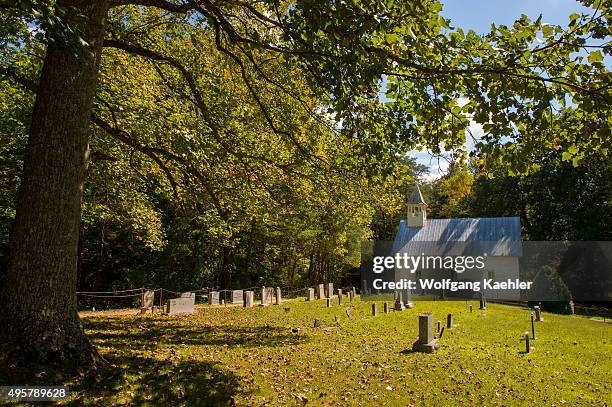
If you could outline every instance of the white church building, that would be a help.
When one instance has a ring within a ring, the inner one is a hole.
[[[519,258],[522,254],[520,217],[465,218],[445,219],[429,219],[427,215],[427,205],[419,188],[417,184],[407,202],[407,218],[401,221],[393,245],[393,253],[411,256],[419,256],[432,260],[412,273],[396,268],[395,273],[396,282],[403,278],[414,280],[424,279],[447,280],[462,282],[481,282],[481,289],[489,299],[520,300],[520,290],[487,290],[482,281],[506,281],[519,279]],[[470,291],[452,292],[447,289],[426,289],[419,287],[412,294],[426,294],[447,296],[476,297],[480,294]],[[470,268],[464,266],[451,268],[441,266],[440,258],[451,261],[456,260],[456,264],[464,263],[466,257],[480,257],[480,262]]]

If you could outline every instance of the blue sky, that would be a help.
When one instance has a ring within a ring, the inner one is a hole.
[[[465,29],[472,29],[481,34],[489,32],[491,23],[510,25],[524,13],[535,20],[542,13],[543,22],[565,25],[569,22],[569,15],[575,12],[584,12],[589,10],[575,0],[447,0],[441,0],[444,7],[442,13],[444,17],[451,19],[454,26]]]
[[[440,0],[444,7],[442,13],[444,17],[451,19],[451,26],[460,27],[465,31],[472,29],[481,35],[489,32],[491,23],[510,25],[524,13],[534,20],[542,13],[542,22],[553,24],[567,25],[570,15],[574,12],[580,13],[590,11],[575,0]],[[444,160],[432,159],[427,152],[413,152],[410,156],[415,156],[418,162],[430,166],[430,178],[435,178],[441,175],[448,167],[448,163]],[[469,128],[476,137],[482,133],[482,128],[473,123]]]

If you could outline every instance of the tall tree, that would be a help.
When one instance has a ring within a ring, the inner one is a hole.
[[[600,50],[590,50],[587,64],[574,55],[589,46],[587,38],[605,38],[610,17],[597,2],[593,15],[572,17],[567,31],[523,18],[512,27],[497,27],[485,38],[451,28],[449,22],[438,15],[442,5],[435,0],[405,1],[282,2],[274,1],[256,2],[195,0],[182,2],[162,0],[29,0],[0,1],[0,8],[39,23],[47,36],[48,46],[38,86],[11,244],[10,264],[0,290],[4,300],[0,317],[0,358],[27,357],[32,360],[85,366],[95,359],[80,328],[75,306],[76,260],[81,193],[87,164],[88,133],[103,38],[105,45],[173,68],[197,111],[210,134],[220,145],[232,148],[226,137],[232,135],[231,127],[206,104],[195,74],[177,56],[169,54],[164,44],[147,44],[147,31],[155,25],[126,25],[121,17],[106,29],[105,20],[110,9],[127,14],[150,8],[167,12],[159,25],[184,29],[186,38],[191,31],[210,31],[216,48],[232,60],[251,97],[262,114],[269,130],[300,151],[304,160],[329,164],[315,149],[305,147],[299,136],[303,130],[273,119],[274,104],[260,96],[266,92],[252,83],[257,76],[301,100],[286,83],[274,81],[265,67],[266,57],[301,67],[310,87],[306,94],[321,99],[311,115],[323,118],[333,112],[340,136],[348,139],[355,154],[338,164],[358,169],[372,179],[382,178],[393,169],[395,158],[417,145],[424,145],[436,152],[461,145],[469,115],[484,126],[489,138],[478,145],[482,153],[505,159],[517,172],[529,171],[529,165],[504,141],[510,136],[527,151],[538,148],[555,131],[572,142],[570,154],[606,147],[610,128],[609,77]],[[558,127],[549,109],[557,103],[564,103],[569,94],[584,118],[573,130],[600,135],[599,139],[584,140]],[[94,124],[120,137],[122,130],[94,116]],[[393,103],[384,103],[379,97],[382,76],[388,78],[386,95]],[[533,45],[540,33],[546,38],[540,46]],[[469,103],[460,107],[459,97],[469,97]],[[191,51],[198,52],[196,37]],[[226,212],[219,201],[219,212]]]
[[[11,237],[9,267],[1,288],[0,335],[3,339],[0,357],[8,357],[3,352],[16,352],[15,356],[54,363],[71,363],[75,366],[91,363],[95,355],[84,334],[77,313],[75,290],[77,279],[76,272],[81,200],[88,160],[88,135],[91,112],[96,91],[97,75],[102,50],[108,1],[59,0],[57,5],[65,24],[77,32],[82,43],[70,47],[61,36],[52,37],[47,50],[33,111],[22,179],[16,207],[17,213]]]

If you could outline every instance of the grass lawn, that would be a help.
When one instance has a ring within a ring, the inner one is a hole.
[[[292,300],[281,306],[247,308],[198,306],[197,315],[172,317],[153,315],[88,316],[84,318],[85,329],[100,352],[119,367],[107,370],[96,380],[84,378],[70,385],[74,395],[71,404],[132,405],[400,405],[430,406],[521,405],[529,406],[594,405],[612,405],[612,325],[583,317],[544,314],[545,321],[537,324],[537,339],[530,354],[524,354],[525,344],[519,340],[530,327],[529,309],[489,303],[487,311],[478,311],[478,302],[472,302],[474,310],[471,314],[467,302],[417,302],[414,309],[385,315],[380,304],[378,317],[370,317],[371,303],[358,300],[348,305],[352,310],[352,319],[347,318],[345,305],[326,308],[325,301]],[[411,346],[418,336],[417,314],[424,311],[433,311],[434,321],[445,321],[448,313],[454,313],[456,327],[443,335],[440,350],[435,354],[411,353]],[[312,328],[315,317],[323,318],[322,328]],[[333,320],[337,314],[341,319],[338,326]]]

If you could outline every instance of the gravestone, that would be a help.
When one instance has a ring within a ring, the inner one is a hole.
[[[342,293],[342,289],[338,289],[338,304],[341,305],[342,305],[342,300],[343,296]]]
[[[307,296],[306,301],[313,301],[315,298],[314,288],[307,288]]]
[[[324,299],[325,297],[325,285],[323,284],[319,284],[318,287],[318,299]]]
[[[471,304],[469,307],[470,312],[471,314],[473,310],[473,306]]]
[[[154,305],[154,291],[145,291],[142,295],[142,304],[141,308],[146,310],[147,309],[152,308]]]
[[[208,297],[208,304],[211,305],[219,305],[219,292],[217,291],[210,291]]]
[[[526,345],[526,353],[530,353],[531,350],[530,341],[529,333],[525,331],[524,338]]]
[[[353,286],[349,292],[350,303],[351,302],[353,302],[355,298],[356,292],[355,294],[355,289]]]
[[[281,291],[280,287],[276,287],[275,294],[275,303],[276,305],[280,305],[282,304]]]
[[[395,311],[402,311],[405,309],[404,304],[402,298],[402,294],[401,292],[397,292],[396,295],[395,305],[394,307]]]
[[[180,294],[180,298],[189,298],[193,297],[195,300],[195,292],[184,292]]]
[[[339,316],[335,316],[335,321],[338,325],[340,322],[340,318]]]
[[[389,306],[388,302],[385,301],[383,305],[384,311],[385,314],[389,314]]]
[[[486,300],[485,296],[483,292],[481,292],[480,295],[480,310],[486,310]]]
[[[441,322],[439,319],[437,322],[437,332],[440,333],[441,331]]]
[[[410,309],[414,307],[414,304],[411,299],[412,299],[411,291],[408,289],[406,289],[405,292],[405,302],[404,300],[405,308],[406,308]]]
[[[534,340],[538,339],[536,337],[535,324],[534,313],[530,313],[531,320],[532,338]]]
[[[182,297],[168,300],[166,303],[166,314],[170,315],[185,314],[183,313],[193,314],[195,311],[194,307],[195,305],[195,295],[190,297]]]
[[[541,309],[540,306],[535,306],[534,308],[536,315],[536,322],[542,322],[544,321],[542,315]]]
[[[261,287],[261,306],[264,307],[269,306],[272,301],[272,295],[273,291],[272,287],[267,287],[263,286],[265,287]]]
[[[346,313],[347,317],[352,318],[352,310],[351,312],[350,308],[346,308]]]
[[[316,328],[320,327],[321,323],[322,322],[320,318],[316,318],[314,321],[314,323],[313,327]]]
[[[362,280],[362,286],[363,288],[362,293],[367,295],[368,293],[369,295],[369,289],[367,280]]]
[[[326,301],[327,308],[328,307],[332,307],[332,300],[331,298],[327,298]]]
[[[377,315],[378,317],[378,304],[374,303],[373,305],[372,303],[372,315],[376,317]]]
[[[253,307],[254,303],[254,291],[244,291],[243,294],[243,306],[249,308]]]
[[[440,346],[439,340],[434,338],[433,329],[433,321],[431,313],[424,313],[418,316],[419,326],[419,339],[413,343],[412,350],[416,352],[421,352],[432,353],[436,351]]]
[[[448,314],[447,317],[447,324],[446,328],[448,329],[452,329],[453,327],[453,314]]]
[[[333,287],[333,283],[328,283],[327,286],[327,290],[326,294],[327,298],[333,298],[334,289]]]
[[[243,303],[244,299],[244,294],[243,290],[234,290],[232,291],[231,292],[231,301],[234,305],[235,304]]]

